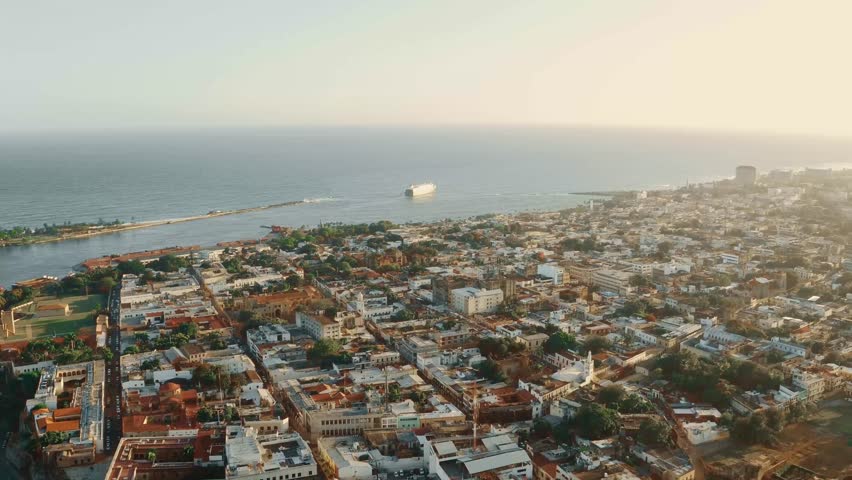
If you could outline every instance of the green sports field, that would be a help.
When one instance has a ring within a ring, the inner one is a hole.
[[[34,316],[39,304],[67,303],[72,311],[66,316],[56,316],[40,318],[26,318],[19,320],[16,324],[16,335],[3,339],[6,343],[42,337],[60,336],[70,333],[75,333],[82,328],[90,327],[93,331],[95,325],[94,316],[96,309],[105,307],[107,300],[106,296],[97,294],[87,296],[71,296],[59,298],[55,297],[38,297],[34,304],[20,311],[22,315]]]

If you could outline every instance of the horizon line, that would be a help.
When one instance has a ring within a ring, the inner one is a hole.
[[[201,125],[181,124],[129,125],[105,127],[53,127],[37,129],[0,129],[0,137],[55,135],[89,135],[163,133],[197,132],[232,130],[285,130],[289,129],[320,130],[355,129],[404,129],[417,130],[440,129],[524,129],[547,130],[571,130],[628,131],[650,133],[666,133],[684,135],[762,137],[773,138],[781,137],[818,139],[828,141],[852,142],[852,135],[803,131],[777,131],[746,128],[696,127],[691,126],[606,124],[562,123],[485,123],[450,122],[446,123],[284,123],[276,124],[219,124]]]

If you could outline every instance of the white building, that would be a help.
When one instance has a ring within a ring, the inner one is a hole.
[[[206,359],[206,363],[219,366],[223,372],[226,372],[230,374],[239,373],[244,373],[247,371],[254,371],[255,369],[254,364],[249,357],[243,354],[236,354]]]
[[[529,479],[533,478],[533,469],[531,459],[526,451],[507,435],[499,435],[480,439],[485,451],[472,451],[462,439],[442,440],[429,441],[424,437],[418,437],[421,441],[428,466],[429,474],[434,475],[441,480],[482,478],[488,476],[492,476],[502,480],[506,480],[524,478]]]
[[[291,338],[290,332],[283,325],[275,324],[269,324],[265,325],[261,325],[256,329],[249,330],[247,333],[247,343],[251,352],[253,352],[256,356],[260,357],[260,351],[258,347],[262,345],[290,342]]]
[[[341,339],[341,324],[336,320],[321,314],[310,315],[303,312],[297,311],[295,317],[296,325],[305,329],[315,340],[326,339]]]
[[[800,388],[806,391],[808,401],[813,402],[821,400],[826,389],[826,383],[824,377],[818,374],[797,368],[792,370],[792,382],[793,386]]]
[[[563,285],[565,282],[565,269],[561,266],[551,263],[546,264],[541,264],[537,266],[537,274],[543,277],[550,279],[554,285]]]
[[[225,471],[227,480],[267,480],[283,478],[294,479],[311,479],[318,476],[318,466],[308,445],[298,433],[284,434],[277,431],[264,434],[257,427],[227,426],[225,448],[227,463]]]
[[[70,434],[69,442],[77,445],[93,446],[98,453],[104,451],[104,404],[103,406],[105,372],[104,362],[100,360],[61,366],[48,366],[42,370],[38,385],[33,399],[27,400],[26,407],[28,411],[40,404],[47,406],[33,413],[37,438],[51,430],[51,424],[60,425],[67,423],[75,424],[72,429],[55,430]],[[78,409],[73,415],[69,415],[68,409],[58,409],[58,396],[69,389],[66,383],[76,385],[73,399]],[[57,418],[57,412],[63,413],[62,418]]]
[[[592,283],[604,290],[624,295],[630,292],[631,289],[629,281],[633,274],[631,272],[609,269],[601,269],[592,273],[591,278]]]
[[[455,289],[450,291],[450,305],[453,310],[464,315],[470,315],[496,312],[499,306],[503,302],[504,296],[502,290],[498,289],[489,290],[470,287]]]
[[[799,345],[787,340],[783,340],[778,337],[772,337],[770,343],[771,347],[782,352],[806,358],[807,357],[808,351],[806,347]]]
[[[729,332],[727,332],[725,326],[713,326],[704,330],[703,337],[705,339],[714,341],[725,344],[734,344],[743,342],[749,339],[741,335]]]
[[[366,443],[361,436],[348,436],[346,437],[328,437],[320,438],[317,445],[320,462],[325,466],[327,473],[340,480],[373,480],[373,467],[370,462],[371,458],[368,451]]]
[[[688,440],[691,444],[696,445],[718,440],[726,436],[726,432],[718,426],[715,422],[707,421],[708,422],[690,423],[683,423],[682,426],[687,435]]]
[[[731,264],[735,265],[740,263],[740,255],[733,253],[727,252],[725,253],[721,253],[720,256],[721,263],[726,264]]]

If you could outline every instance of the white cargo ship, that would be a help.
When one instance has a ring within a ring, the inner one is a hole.
[[[420,196],[430,194],[436,191],[437,187],[434,183],[428,182],[430,183],[417,184],[413,184],[408,186],[405,190],[405,195],[411,197]]]

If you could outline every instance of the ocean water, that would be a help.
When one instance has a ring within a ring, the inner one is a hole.
[[[83,259],[101,255],[187,244],[213,245],[218,241],[260,237],[267,232],[260,225],[314,225],[322,222],[427,221],[496,212],[558,209],[578,205],[590,198],[574,193],[623,189],[661,188],[730,177],[739,163],[753,165],[762,171],[777,168],[852,164],[852,142],[828,139],[603,129],[533,128],[375,128],[281,128],[10,135],[0,136],[0,227],[103,220],[141,221],[183,217],[212,211],[252,207],[297,200],[314,199],[306,204],[94,237],[89,239],[0,249],[0,285],[39,275],[64,275]],[[401,194],[407,184],[432,181],[439,186],[436,194],[427,198],[408,199]]]

